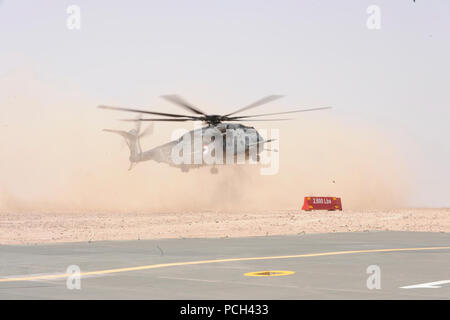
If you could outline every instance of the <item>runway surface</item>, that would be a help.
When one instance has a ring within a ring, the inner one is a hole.
[[[345,233],[211,239],[175,239],[128,241],[114,241],[23,246],[19,245],[0,245],[0,299],[450,299],[450,233],[390,232],[366,232],[361,233]],[[77,271],[78,266],[81,273],[80,281],[69,272]],[[261,271],[284,271],[280,274],[268,273],[258,276]]]

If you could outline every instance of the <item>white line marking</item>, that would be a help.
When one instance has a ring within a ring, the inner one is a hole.
[[[401,287],[399,288],[407,289],[426,288],[440,288],[443,286],[439,286],[445,284],[450,283],[450,280],[440,280],[442,281],[438,281],[413,285]]]

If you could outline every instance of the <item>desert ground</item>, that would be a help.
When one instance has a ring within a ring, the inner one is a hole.
[[[0,244],[29,244],[115,240],[133,240],[175,238],[206,238],[236,237],[345,232],[383,231],[403,231],[450,232],[450,208],[437,209],[425,208],[361,211],[321,211],[305,212],[298,209],[274,211],[230,212],[223,211],[197,212],[103,213],[99,214],[85,213],[0,213]]]

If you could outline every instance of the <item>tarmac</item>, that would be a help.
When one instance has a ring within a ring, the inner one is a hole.
[[[240,238],[165,239],[157,240],[112,241],[35,245],[0,245],[0,299],[232,299],[450,299],[450,233],[400,232],[369,232],[357,233],[303,234],[292,236],[275,236]]]

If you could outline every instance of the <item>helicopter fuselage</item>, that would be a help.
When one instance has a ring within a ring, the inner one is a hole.
[[[258,154],[262,151],[263,146],[266,141],[257,131],[254,127],[245,126],[241,124],[227,123],[221,123],[193,130],[184,134],[178,139],[156,147],[146,151],[136,153],[129,158],[131,162],[139,162],[151,160],[158,162],[166,163],[172,166],[179,167],[184,171],[197,167],[209,165],[235,164],[239,161],[251,159],[254,161],[260,160]]]

